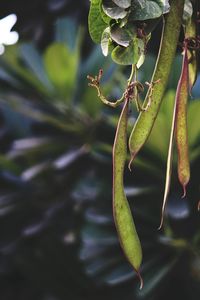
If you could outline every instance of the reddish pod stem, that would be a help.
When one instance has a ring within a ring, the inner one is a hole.
[[[182,198],[186,197],[186,187],[189,181],[190,177],[190,166],[189,162],[188,143],[187,120],[187,104],[189,93],[188,94],[189,88],[189,71],[188,64],[189,66],[188,57],[188,45],[186,40],[184,46],[184,52],[182,70],[180,78],[177,89],[176,98],[176,142],[178,154],[178,177],[181,184],[183,188],[183,193]]]
[[[186,196],[186,186],[189,180],[190,174],[189,159],[188,154],[187,131],[187,124],[186,120],[187,116],[187,109],[188,89],[189,85],[188,66],[188,59],[187,52],[188,54],[187,43],[187,39],[184,44],[184,55],[183,59],[182,70],[177,89],[175,100],[174,108],[170,138],[168,153],[166,175],[165,188],[162,208],[161,221],[158,230],[160,230],[163,224],[164,218],[164,214],[169,192],[170,188],[172,168],[173,152],[174,137],[176,136],[177,147],[178,153],[178,174],[179,180],[183,187],[183,194],[182,198]]]

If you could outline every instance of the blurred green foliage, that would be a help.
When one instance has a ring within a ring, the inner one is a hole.
[[[113,110],[103,106],[92,89],[88,88],[86,74],[96,74],[100,67],[104,68],[103,86],[105,93],[117,98],[123,89],[127,70],[121,67],[116,68],[109,59],[104,59],[99,48],[95,46],[88,57],[83,56],[82,45],[86,33],[71,20],[62,18],[56,24],[54,42],[41,53],[33,43],[20,43],[7,49],[4,55],[0,57],[0,105],[1,109],[0,154],[0,290],[1,300],[18,300],[103,299],[161,299],[199,299],[200,261],[199,247],[200,243],[199,216],[196,208],[200,195],[200,187],[198,177],[200,162],[199,148],[200,134],[199,118],[200,102],[193,99],[190,104],[188,117],[190,150],[192,165],[192,176],[187,199],[180,199],[181,189],[178,183],[174,163],[173,184],[163,231],[156,231],[159,225],[164,183],[166,157],[175,89],[179,74],[179,56],[175,61],[173,74],[156,124],[148,142],[136,161],[133,172],[126,171],[125,178],[126,192],[135,217],[144,252],[144,261],[142,271],[145,283],[144,289],[140,292],[132,271],[122,254],[115,230],[112,215],[111,191],[112,181],[112,166],[111,155],[115,129],[120,109]],[[155,60],[149,55],[139,76],[141,81],[149,81]],[[129,131],[137,115],[133,105],[130,115]]]

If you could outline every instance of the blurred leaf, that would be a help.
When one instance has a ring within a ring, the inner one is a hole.
[[[49,77],[52,82],[57,89],[61,96],[65,101],[69,102],[76,85],[76,79],[78,68],[78,59],[79,55],[77,51],[71,51],[66,45],[59,43],[55,43],[47,48],[44,55],[44,61],[46,70]]]
[[[34,74],[38,79],[45,87],[51,91],[53,90],[53,87],[48,79],[47,75],[44,68],[44,62],[43,62],[41,54],[38,51],[32,44],[24,44],[20,45],[20,50],[22,57],[22,58],[27,65]]]
[[[161,283],[168,274],[172,269],[177,261],[178,260],[174,259],[166,263],[162,266],[157,267],[155,272],[155,268],[153,272],[151,271],[148,276],[144,276],[144,286],[142,290],[138,292],[138,296],[141,298],[145,298],[148,295],[152,294],[155,290]]]
[[[200,126],[199,117],[200,105],[200,101],[198,100],[194,100],[196,101],[191,101],[189,106],[188,113],[188,139],[190,147],[193,148],[198,145],[198,142],[200,138]]]
[[[159,156],[161,160],[166,161],[169,142],[170,131],[171,127],[171,123],[173,111],[173,104],[175,97],[175,92],[173,91],[169,91],[164,97],[160,110],[160,111],[155,122],[155,125],[145,146],[155,153],[158,158]],[[155,142],[156,140],[160,141],[156,143]],[[165,135],[163,135],[163,132],[165,132]]]

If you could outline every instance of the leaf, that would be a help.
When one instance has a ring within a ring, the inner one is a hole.
[[[52,91],[52,87],[53,88],[49,80],[45,71],[44,64],[42,58],[42,57],[37,49],[31,44],[23,44],[19,47],[21,55],[24,61],[30,69],[35,75],[42,84],[48,89]]]
[[[131,41],[135,36],[136,38],[136,30],[135,26],[131,25],[127,25],[123,27],[119,27],[118,24],[114,24],[111,28],[110,32],[112,40],[116,42],[119,45],[124,47],[128,47]]]
[[[48,47],[44,54],[44,62],[47,73],[51,81],[58,90],[60,94],[65,100],[69,99],[74,89],[78,68],[78,55],[77,51],[70,51],[68,47],[64,44],[58,43],[54,43]]]
[[[21,84],[22,80],[24,83],[25,81],[27,86],[31,86],[32,89],[32,87],[37,91],[38,91],[45,96],[48,95],[47,89],[46,89],[41,81],[31,71],[23,66],[20,60],[21,51],[20,50],[20,46],[18,45],[13,45],[8,48],[2,56],[0,56],[0,62],[3,67],[12,75],[19,80],[20,84]]]
[[[164,6],[163,10],[163,14],[168,13],[170,9],[170,7],[169,0],[162,0]]]
[[[132,270],[129,266],[124,264],[119,264],[121,265],[114,268],[106,275],[104,280],[105,280],[106,283],[112,286],[116,286],[125,282],[129,280],[134,278],[135,276],[135,275]]]
[[[131,12],[129,18],[130,21],[141,21],[151,19],[159,18],[163,13],[163,9],[164,7],[162,1],[148,1],[146,0],[142,2],[142,6],[140,2],[138,5],[138,1],[133,1],[132,5],[131,6]]]
[[[118,6],[123,8],[127,8],[131,6],[131,0],[113,0],[114,3],[118,5]]]
[[[189,106],[188,115],[188,140],[190,147],[191,151],[195,146],[199,145],[200,133],[200,126],[199,117],[200,105],[200,101],[192,101]]]
[[[143,64],[145,60],[145,45],[146,47],[145,42],[143,39],[138,39],[138,46],[139,54],[139,58],[137,62],[137,69],[139,69]]]
[[[102,3],[103,10],[107,16],[108,15],[110,18],[115,19],[122,19],[128,14],[128,10],[127,12],[124,8],[118,6],[111,0],[103,0]]]
[[[138,61],[140,56],[139,53],[138,43],[138,39],[136,37],[130,44],[128,47],[117,46],[112,52],[111,56],[112,56],[113,61],[117,63],[122,65],[126,65],[137,64]]]
[[[55,24],[55,42],[66,44],[67,44],[70,50],[75,50],[75,49],[79,43],[79,39],[78,41],[79,36],[79,32],[76,21],[72,19],[69,19],[65,17],[58,19]]]
[[[185,0],[184,10],[183,17],[183,23],[186,24],[189,22],[190,22],[190,20],[192,16],[193,12],[193,8],[192,4],[190,0]]]
[[[177,259],[175,258],[169,261],[162,266],[153,270],[144,277],[145,284],[143,289],[138,293],[140,297],[146,298],[148,294],[148,298],[149,298],[149,294],[156,290],[157,287],[161,285],[160,284],[163,280],[173,268],[175,265],[177,261]]]
[[[88,18],[89,32],[92,39],[95,43],[100,43],[101,41],[102,34],[106,27],[107,27],[107,23],[105,21],[102,17],[101,9],[100,6],[102,1],[100,0],[92,0],[90,6],[89,16]]]
[[[145,144],[145,147],[147,147],[149,151],[153,152],[154,155],[160,159],[162,163],[166,161],[167,159],[167,155],[169,146],[169,142],[171,128],[170,124],[172,118],[175,94],[172,90],[168,92],[164,96],[160,111],[156,119],[155,124],[152,130],[151,134],[149,138]],[[165,138],[163,138],[163,132],[165,132]],[[156,143],[155,142],[155,141],[160,141]]]
[[[103,55],[106,56],[114,49],[114,46],[113,46],[110,34],[110,27],[107,27],[104,31],[102,35],[101,43],[101,47]]]
[[[117,5],[122,8],[127,8],[131,6],[131,0],[113,0],[113,2]]]

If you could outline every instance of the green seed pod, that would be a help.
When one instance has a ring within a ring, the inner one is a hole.
[[[141,264],[142,258],[142,251],[141,246],[135,226],[127,199],[124,190],[124,185],[123,181],[124,173],[124,168],[127,156],[127,132],[128,110],[129,100],[125,100],[124,106],[118,123],[114,144],[113,149],[113,211],[115,223],[117,230],[121,246],[128,260],[135,270],[140,279],[140,288],[142,288],[143,282],[139,270]]]
[[[172,0],[169,14],[166,16],[166,20],[163,26],[163,31],[159,54],[152,79],[152,83],[160,81],[159,83],[154,85],[152,90],[152,84],[150,87],[145,100],[144,104],[146,107],[149,102],[149,97],[151,97],[151,103],[147,111],[140,112],[129,139],[129,147],[132,159],[133,160],[139,151],[146,141],[151,131],[158,113],[162,100],[167,84],[169,75],[176,50],[178,42],[182,20],[183,11],[184,5],[185,0]]]

